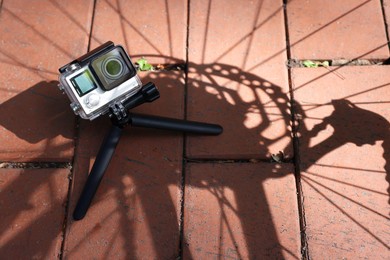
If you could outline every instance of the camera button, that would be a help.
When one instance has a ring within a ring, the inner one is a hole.
[[[99,95],[95,94],[92,94],[87,97],[86,96],[85,102],[88,107],[93,107],[99,104],[100,99]]]

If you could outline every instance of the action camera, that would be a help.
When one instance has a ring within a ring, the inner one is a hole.
[[[110,107],[117,106],[135,94],[142,88],[142,84],[137,74],[137,72],[128,55],[121,45],[115,46],[113,42],[109,41],[59,69],[60,74],[59,79],[59,88],[65,92],[71,101],[70,105],[75,114],[84,119],[92,120],[110,111]]]

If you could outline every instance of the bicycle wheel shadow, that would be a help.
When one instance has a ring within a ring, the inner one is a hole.
[[[371,254],[371,248],[365,244],[375,245],[376,249],[381,248],[385,250],[389,248],[386,240],[387,234],[384,232],[388,218],[388,209],[390,193],[390,123],[385,117],[377,113],[362,108],[348,99],[333,99],[330,103],[324,104],[332,107],[332,113],[324,118],[320,118],[321,122],[313,125],[309,130],[305,125],[306,121],[319,119],[303,116],[299,124],[298,133],[300,134],[299,143],[301,154],[300,167],[304,189],[303,194],[310,199],[306,206],[306,211],[308,224],[307,235],[314,245],[320,239],[325,246],[337,251],[338,247],[332,248],[332,244],[339,244],[347,248],[367,247],[361,254]],[[330,226],[326,232],[318,234],[315,231],[324,225]],[[348,250],[344,256],[357,254],[355,250]],[[354,235],[350,235],[338,237],[339,232],[347,234],[354,231]],[[352,148],[353,157],[345,152]],[[339,223],[333,223],[331,219],[339,218]],[[362,157],[372,158],[372,162],[367,163],[367,159]],[[321,209],[316,208],[318,203],[322,205]],[[353,236],[359,236],[359,240],[354,239]],[[377,250],[379,257],[382,250]],[[335,237],[331,241],[329,237]],[[362,102],[366,104],[370,102]]]
[[[242,258],[271,257],[280,259],[288,257],[299,258],[297,251],[299,245],[287,244],[275,225],[274,205],[269,204],[271,199],[266,196],[266,183],[275,179],[292,177],[292,165],[284,164],[257,164],[264,169],[251,170],[251,164],[242,164],[238,173],[233,164],[216,164],[196,161],[202,156],[198,151],[206,151],[206,159],[227,149],[237,151],[235,144],[247,136],[254,137],[256,150],[265,158],[273,144],[290,137],[289,126],[289,97],[281,88],[257,76],[226,64],[189,64],[189,74],[193,73],[188,82],[188,111],[194,113],[188,119],[222,124],[225,128],[224,134],[217,137],[187,136],[187,160],[182,177],[181,134],[148,129],[126,129],[93,204],[87,216],[88,222],[74,222],[70,224],[68,250],[71,257],[90,247],[80,240],[73,240],[83,234],[91,241],[104,241],[107,246],[106,256],[110,256],[115,252],[125,252],[123,256],[136,258],[146,254],[144,250],[153,247],[154,251],[147,250],[146,256],[165,259],[176,257],[178,250],[182,250],[184,258],[192,258],[200,252],[205,256]],[[381,116],[353,105],[347,100],[334,101],[335,112],[323,121],[323,125],[330,124],[338,129],[330,139],[316,147],[310,147],[310,141],[323,126],[321,125],[309,132],[304,124],[300,124],[300,148],[312,149],[314,158],[302,170],[307,169],[323,156],[349,142],[361,145],[383,140],[384,158],[388,169],[389,151],[387,133],[388,122]],[[183,90],[178,82],[185,82],[181,72],[149,73],[143,80],[155,82],[162,92],[160,101],[135,109],[145,113],[181,118],[184,104],[181,100]],[[100,120],[98,126],[90,124],[81,130],[79,163],[77,173],[83,172],[83,176],[76,175],[74,194],[79,194],[92,162],[90,158],[98,151],[98,140],[102,140],[104,131],[108,129],[107,122]],[[245,103],[238,90],[218,84],[215,79],[222,77],[235,82],[242,82],[252,90],[265,93],[270,99],[259,98]],[[263,134],[273,126],[275,116],[284,123],[285,131],[276,131],[279,135],[271,138]],[[261,118],[254,128],[246,123],[252,112]],[[193,198],[193,202],[184,200],[184,212],[181,209],[181,190],[184,175],[185,199]],[[294,211],[286,213],[289,222],[298,221],[298,216],[292,217]],[[375,131],[368,131],[369,127],[362,128],[361,124],[378,126]],[[202,251],[206,244],[212,244],[215,251]],[[345,124],[345,118],[356,118],[356,124]],[[305,118],[304,112],[296,102],[294,107]],[[198,228],[204,228],[205,237],[199,237]],[[298,244],[299,231],[297,227],[294,241]],[[246,156],[250,159],[253,154],[250,147]],[[183,225],[177,222],[184,213]],[[363,129],[358,133],[350,131],[354,128]],[[294,223],[288,227],[294,231]],[[239,225],[232,220],[239,219]],[[183,228],[183,238],[179,237]],[[234,157],[238,154],[227,154]],[[120,233],[112,231],[120,229]],[[267,107],[276,109],[270,111]],[[188,145],[202,148],[197,149]]]
[[[288,97],[281,88],[255,75],[243,71],[236,67],[224,64],[208,65],[189,64],[190,73],[201,75],[209,79],[220,77],[239,83],[245,78],[245,89],[253,91],[253,100],[244,103],[238,91],[209,80],[196,78],[194,82],[189,81],[188,100],[189,106],[193,106],[194,116],[187,119],[221,124],[225,129],[223,135],[214,137],[196,136],[187,136],[187,146],[198,146],[209,150],[204,158],[211,158],[224,149],[235,150],[235,144],[244,138],[252,146],[247,152],[244,148],[240,152],[246,152],[238,158],[256,159],[250,163],[243,163],[243,168],[249,169],[240,178],[235,173],[240,172],[238,164],[225,165],[233,171],[225,171],[224,163],[214,165],[219,170],[197,174],[197,157],[189,157],[183,168],[183,139],[180,133],[148,129],[126,128],[93,203],[85,219],[78,222],[71,221],[69,225],[66,246],[66,253],[69,257],[83,255],[94,248],[90,243],[105,243],[107,251],[101,253],[107,257],[112,256],[117,252],[123,252],[120,256],[128,258],[137,258],[142,256],[147,258],[170,259],[177,257],[180,250],[186,258],[192,258],[194,245],[198,243],[194,233],[189,231],[195,223],[187,222],[187,218],[203,208],[193,203],[184,201],[184,212],[181,210],[182,196],[182,184],[186,186],[184,199],[192,190],[214,199],[210,207],[221,215],[220,220],[222,236],[217,239],[218,234],[211,233],[209,242],[216,243],[215,252],[202,252],[206,255],[216,255],[220,257],[249,258],[265,256],[283,259],[287,255],[298,259],[298,214],[294,218],[288,217],[297,240],[291,244],[279,242],[280,236],[274,226],[275,216],[271,212],[264,188],[269,180],[289,177],[290,187],[295,187],[292,164],[262,163],[271,152],[268,148],[277,142],[290,138],[288,106]],[[183,84],[185,80],[183,72],[170,71],[166,72],[149,73],[143,78],[143,82],[152,81],[160,88],[161,100],[138,107],[135,111],[150,114],[184,119],[184,93]],[[70,209],[73,210],[101,141],[110,124],[104,119],[99,119],[95,122],[81,122],[80,138],[75,166],[74,187]],[[274,126],[273,121],[274,117],[283,122],[283,130],[277,129],[276,133],[282,133],[282,136],[266,137],[263,133]],[[295,203],[295,190],[290,190],[292,203]],[[244,124],[252,117],[257,118],[249,126]],[[225,143],[227,139],[233,141],[219,147],[213,144]],[[296,213],[296,208],[292,208],[282,212]],[[271,112],[261,105],[265,103],[272,108]],[[261,100],[257,97],[267,95],[269,99]],[[233,153],[228,156],[233,159],[238,153]],[[213,166],[205,161],[206,168]],[[232,232],[231,225],[235,226],[236,231]],[[184,222],[179,221],[184,213]],[[214,218],[214,213],[210,212],[210,218]],[[201,250],[204,246],[200,245],[196,250]],[[183,228],[183,237],[179,234]],[[223,216],[226,212],[230,217]],[[233,194],[226,197],[226,193]],[[224,241],[231,241],[224,245]],[[191,168],[191,173],[186,172]]]
[[[384,167],[384,173],[386,173],[386,180],[390,183],[389,179],[390,167],[390,122],[382,116],[374,112],[367,110],[361,108],[349,100],[345,99],[334,99],[330,101],[334,109],[330,115],[324,118],[309,131],[303,123],[305,116],[302,117],[298,131],[301,135],[300,142],[300,146],[308,152],[305,152],[307,158],[304,160],[311,162],[307,164],[301,164],[301,171],[309,170],[308,169],[326,155],[349,143],[361,148],[364,144],[373,146],[377,142],[381,142],[381,146],[383,150],[382,156],[385,162]],[[314,145],[309,143],[328,127],[332,127],[333,131],[329,137]],[[304,115],[302,109],[298,104],[297,109],[297,113]],[[388,187],[388,194],[390,194],[390,190]]]
[[[186,222],[186,214],[194,216],[209,206],[219,214],[215,223],[218,227],[201,242],[215,243],[215,251],[204,253],[209,256],[243,258],[266,257],[283,258],[288,257],[299,258],[294,246],[281,243],[281,236],[275,226],[275,213],[271,211],[270,198],[266,196],[265,183],[271,180],[291,176],[292,165],[271,163],[264,169],[253,170],[253,164],[263,168],[263,163],[244,163],[239,165],[245,171],[238,175],[233,165],[200,163],[207,164],[206,171],[201,171],[196,161],[203,148],[210,149],[209,156],[227,149],[236,150],[234,141],[227,145],[227,140],[236,139],[240,142],[244,136],[252,136],[256,142],[255,147],[265,159],[273,144],[290,136],[288,129],[290,115],[287,114],[289,99],[279,86],[274,85],[257,76],[226,64],[201,64],[190,64],[190,73],[202,75],[189,82],[188,101],[193,108],[194,113],[189,119],[208,121],[224,125],[228,121],[231,126],[225,127],[225,133],[217,137],[187,137],[187,145],[193,145],[186,151],[196,155],[183,165],[183,139],[181,134],[150,129],[126,129],[124,134],[86,218],[78,222],[68,221],[64,250],[64,256],[98,255],[134,258],[139,257],[174,258],[181,249],[185,257],[192,258],[195,250],[202,250],[202,243],[194,250],[194,246],[200,241],[195,238],[197,224]],[[361,145],[383,141],[383,157],[386,161],[385,170],[389,172],[389,152],[388,121],[378,114],[361,108],[343,99],[333,101],[334,113],[309,131],[304,124],[300,124],[300,147],[311,149],[312,163],[301,169],[307,169],[325,155],[337,149],[346,143]],[[102,118],[92,122],[82,121],[80,125],[80,135],[78,140],[71,200],[69,210],[71,214],[104,135],[110,126],[108,119]],[[138,107],[135,111],[152,114],[180,118],[184,117],[184,93],[183,84],[185,80],[183,72],[168,72],[150,73],[143,78],[143,82],[152,81],[161,89],[161,100]],[[41,215],[10,239],[3,240],[1,252],[6,253],[15,249],[14,245],[23,238],[33,236],[41,242],[40,247],[29,248],[31,255],[45,256],[53,251],[54,240],[61,235],[60,227],[48,233],[39,232],[41,226],[52,218],[48,215]],[[44,129],[40,134],[31,136],[30,132],[19,128],[9,110],[19,113],[15,118],[28,114],[22,109],[30,92],[23,92],[0,106],[2,120],[2,126],[28,142],[37,143],[47,137]],[[37,113],[42,110],[52,119],[49,123],[59,130],[55,133],[46,134],[51,138],[58,136],[70,136],[65,127],[70,120],[61,119],[63,102],[59,97],[50,101],[34,103],[30,108]],[[23,212],[28,210],[29,206],[14,206],[12,200],[4,198],[25,183],[22,177],[7,184],[2,191],[2,207],[10,209],[1,227],[2,235],[9,229],[9,224]],[[267,94],[269,99],[258,99],[244,102],[238,90],[222,86],[213,79],[223,77],[234,82],[244,81],[245,86]],[[180,222],[182,212],[181,205],[183,183],[187,198],[191,192],[209,195],[210,201],[196,200],[200,203],[189,205],[184,200],[184,222]],[[275,110],[266,110],[267,105],[278,110],[277,116],[285,127],[280,136],[272,137],[261,135],[268,129],[272,129]],[[19,198],[24,197],[28,201],[34,197],[34,190],[55,180],[51,178],[37,178]],[[331,137],[318,145],[310,147],[310,141],[329,124],[336,130]],[[40,98],[53,91],[56,82],[42,82],[33,86],[29,91],[38,92]],[[52,209],[63,209],[63,201],[53,199],[50,203]],[[261,118],[255,125],[246,123],[252,112]],[[299,104],[295,104],[303,119],[305,115]],[[253,155],[252,150],[248,150],[248,158]],[[287,215],[289,221],[295,221],[291,215]],[[211,219],[215,220],[213,213],[208,213]],[[239,224],[233,222],[234,217],[239,220]],[[346,124],[345,117],[352,119]],[[223,142],[222,149],[216,145]],[[195,146],[202,147],[196,151]]]

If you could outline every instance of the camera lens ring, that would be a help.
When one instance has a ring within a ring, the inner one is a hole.
[[[124,66],[122,61],[117,57],[108,57],[108,58],[104,60],[101,67],[101,71],[103,72],[104,76],[114,80],[120,78],[124,70]]]

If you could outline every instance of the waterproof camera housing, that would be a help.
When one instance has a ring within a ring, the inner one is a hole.
[[[109,112],[111,107],[119,105],[130,97],[137,93],[142,87],[142,83],[137,75],[137,72],[128,55],[121,45],[115,46],[113,42],[109,41],[59,69],[60,74],[59,79],[59,88],[65,92],[71,101],[70,105],[75,114],[84,119],[92,120]]]

